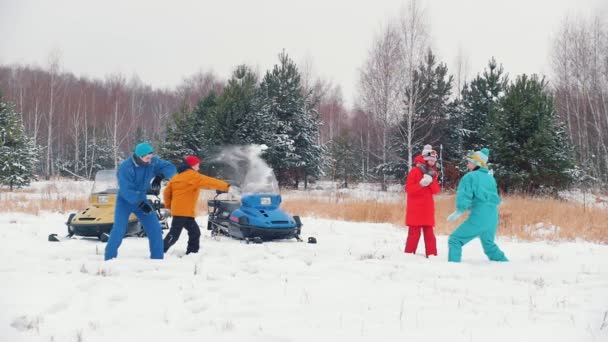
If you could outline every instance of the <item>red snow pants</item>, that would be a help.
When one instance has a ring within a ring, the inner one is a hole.
[[[415,253],[417,248],[421,233],[421,229],[423,231],[425,244],[426,254],[427,258],[430,255],[437,255],[436,239],[433,228],[432,226],[419,226],[415,227],[408,227],[408,234],[405,247],[405,253]]]

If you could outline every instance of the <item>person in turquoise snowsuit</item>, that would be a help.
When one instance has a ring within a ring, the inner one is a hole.
[[[479,237],[485,254],[491,261],[509,261],[494,241],[498,224],[498,211],[497,207],[501,201],[498,194],[496,181],[490,172],[487,163],[490,151],[485,147],[481,150],[468,154],[467,159],[469,172],[461,179],[457,189],[456,198],[456,211],[448,217],[448,221],[453,221],[466,211],[471,210],[468,218],[449,236],[448,243],[449,250],[448,257],[448,262],[461,262],[462,247],[473,239]]]
[[[144,142],[137,145],[132,156],[121,163],[117,172],[119,188],[115,206],[114,223],[109,236],[105,251],[105,260],[109,260],[117,257],[117,253],[126,231],[129,214],[134,213],[142,225],[149,241],[150,257],[154,259],[163,259],[164,255],[162,233],[162,229],[152,205],[147,199],[147,192],[153,179],[152,185],[160,189],[160,181],[164,178],[171,179],[176,173],[176,166],[153,155],[153,147],[149,144]]]

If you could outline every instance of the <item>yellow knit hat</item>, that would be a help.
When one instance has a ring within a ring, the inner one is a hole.
[[[489,157],[490,152],[488,148],[483,148],[479,151],[476,151],[468,154],[466,157],[467,160],[472,163],[476,165],[484,168],[488,168],[487,162]]]

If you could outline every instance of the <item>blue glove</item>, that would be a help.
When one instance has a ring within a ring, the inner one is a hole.
[[[453,221],[460,217],[463,213],[462,211],[458,210],[450,214],[447,218],[447,220],[448,222]]]

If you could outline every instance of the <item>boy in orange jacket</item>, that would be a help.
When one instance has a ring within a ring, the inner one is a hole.
[[[199,227],[195,220],[195,209],[201,189],[213,189],[221,191],[228,192],[230,184],[217,179],[203,175],[198,172],[200,168],[200,159],[194,156],[187,156],[177,170],[178,174],[172,178],[165,189],[163,194],[166,208],[170,209],[173,217],[171,227],[169,232],[164,239],[164,252],[166,253],[171,246],[177,242],[183,227],[187,230],[189,237],[186,254],[195,253],[199,252],[200,238],[201,233]]]

